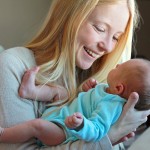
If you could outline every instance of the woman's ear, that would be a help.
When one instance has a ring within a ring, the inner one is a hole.
[[[120,95],[121,94],[123,93],[125,88],[123,84],[122,83],[118,83],[115,88],[116,94]]]

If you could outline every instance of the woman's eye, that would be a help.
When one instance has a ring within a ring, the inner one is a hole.
[[[105,29],[101,27],[94,26],[98,32],[105,32]]]
[[[113,41],[114,40],[118,42],[119,40],[119,38],[117,37],[113,37]]]
[[[117,36],[115,37],[114,35],[113,40],[117,42],[118,42],[121,36]]]
[[[113,41],[114,39],[117,43],[118,42],[122,35],[117,35],[113,37]]]

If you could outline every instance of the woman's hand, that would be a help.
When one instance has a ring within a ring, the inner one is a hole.
[[[128,140],[129,139],[135,136],[135,132],[136,131],[132,132],[122,138],[118,141],[114,143],[111,144],[114,145],[115,145]]]
[[[139,98],[139,96],[136,92],[132,92],[134,93],[131,93],[128,100],[123,109],[123,111],[119,119],[111,128],[108,134],[109,137],[112,143],[112,144],[116,144],[121,138],[121,142],[122,141],[126,139],[134,136],[134,132],[132,131],[135,131],[137,127],[141,125],[142,124],[147,121],[147,117],[150,113],[150,110],[144,111],[139,111],[134,108]]]

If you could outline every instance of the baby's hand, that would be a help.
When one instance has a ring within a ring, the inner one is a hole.
[[[88,80],[84,83],[83,82],[82,89],[85,93],[86,92],[91,89],[95,87],[98,83],[95,79],[92,78]]]
[[[65,123],[67,127],[71,129],[75,129],[81,126],[83,122],[83,117],[81,113],[77,112],[73,114],[74,115],[69,116],[65,119]]]
[[[36,75],[39,70],[39,67],[34,67],[30,69],[25,72],[23,76],[21,84],[19,90],[19,95],[20,97],[25,98],[34,99],[35,97],[34,91],[36,87],[35,83],[35,79]]]

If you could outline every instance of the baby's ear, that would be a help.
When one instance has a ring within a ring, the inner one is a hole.
[[[120,95],[121,94],[124,92],[124,85],[122,83],[118,83],[115,88],[116,94]]]

